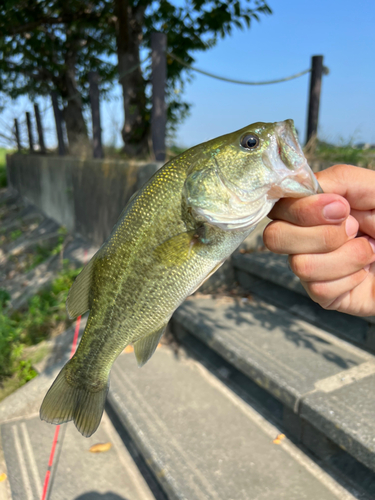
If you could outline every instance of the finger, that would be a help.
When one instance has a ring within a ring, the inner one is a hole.
[[[342,197],[335,194],[321,194],[297,199],[287,198],[281,199],[274,207],[268,216],[269,218],[283,220],[299,226],[315,226],[327,224],[336,224],[341,222],[347,218],[350,212],[350,204]]]
[[[336,165],[316,174],[318,180],[324,192],[338,194],[347,199],[351,207],[358,210],[370,210],[374,207],[375,191],[375,172],[368,169],[347,165]]]
[[[355,273],[375,261],[375,240],[369,240],[369,238],[356,238],[347,242],[335,251],[323,254],[298,254],[289,256],[289,261],[292,271],[302,280],[307,282],[336,280]]]
[[[365,316],[374,315],[375,310],[374,303],[374,269],[375,264],[372,264],[365,279],[351,290],[347,291],[340,295],[332,302],[325,307],[326,309],[339,311],[360,316]]]
[[[360,231],[368,235],[372,238],[375,238],[375,210],[362,210],[364,211],[356,210],[352,210],[351,214],[358,222]]]
[[[368,267],[350,275],[336,280],[326,281],[309,282],[301,281],[301,283],[313,301],[319,303],[322,307],[327,309],[332,307],[337,298],[350,291],[361,284],[365,280],[369,273]]]
[[[337,225],[324,225],[312,227],[300,227],[288,222],[280,221],[273,221],[264,229],[263,238],[265,244],[268,249],[276,253],[287,254],[310,254],[332,252],[341,246],[349,239],[356,237],[358,229],[358,223],[353,217],[349,216],[345,222]]]

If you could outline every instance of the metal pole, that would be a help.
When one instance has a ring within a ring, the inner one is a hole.
[[[93,139],[93,154],[94,158],[103,158],[104,156],[102,147],[101,130],[100,112],[99,93],[99,89],[98,85],[99,81],[99,74],[95,71],[90,71],[88,75],[89,83],[90,87],[89,91],[92,115]]]
[[[44,138],[42,125],[41,118],[38,105],[39,104],[35,103],[34,106],[35,115],[37,127],[39,142],[40,149],[40,153],[45,154],[46,151],[45,148]]]
[[[22,148],[20,140],[19,127],[17,118],[14,119],[15,130],[15,134],[17,145],[18,151],[21,152]]]
[[[29,150],[31,153],[34,152],[34,143],[32,134],[31,117],[29,112],[26,112],[26,119],[28,132],[29,144]]]
[[[166,73],[166,58],[167,38],[164,33],[154,32],[151,35],[152,63],[152,105],[151,130],[153,149],[156,161],[165,161],[166,152],[165,147],[166,123],[166,105],[165,101]]]
[[[318,125],[319,109],[321,89],[321,85],[323,70],[323,55],[313,56],[311,62],[310,90],[309,95],[308,115],[307,126],[306,145],[312,137],[316,137],[317,133]]]

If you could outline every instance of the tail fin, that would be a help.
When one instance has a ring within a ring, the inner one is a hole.
[[[68,364],[62,369],[44,398],[40,411],[40,418],[50,423],[59,424],[73,420],[76,427],[83,436],[88,437],[92,435],[97,429],[100,423],[108,390],[109,383],[102,389],[92,392],[85,387],[72,385],[67,382],[66,375]]]

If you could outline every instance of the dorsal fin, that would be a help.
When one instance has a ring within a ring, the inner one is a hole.
[[[89,293],[92,280],[93,265],[96,259],[95,255],[84,268],[75,280],[69,292],[66,303],[66,309],[69,317],[73,319],[83,314],[90,309]]]
[[[134,343],[134,350],[137,361],[139,367],[143,366],[151,357],[154,353],[164,332],[166,328],[167,324],[165,324],[158,330],[142,338]]]

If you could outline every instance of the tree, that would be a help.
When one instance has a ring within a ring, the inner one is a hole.
[[[62,100],[70,145],[88,143],[87,131],[82,112],[82,106],[88,102],[88,86],[87,75],[90,70],[97,70],[101,77],[101,93],[109,92],[117,70],[122,89],[125,121],[122,131],[125,152],[130,156],[144,156],[149,152],[151,104],[150,99],[150,65],[143,73],[140,63],[140,50],[150,48],[150,38],[152,31],[166,32],[168,39],[168,50],[187,63],[194,63],[193,52],[207,50],[214,46],[219,38],[229,35],[235,27],[239,28],[250,27],[252,20],[259,20],[259,15],[272,13],[265,0],[187,0],[182,4],[175,5],[172,0],[68,0],[3,0],[0,10],[0,90],[13,98],[26,93],[32,98],[38,95],[48,95],[52,89],[57,90]],[[182,92],[175,94],[177,85],[182,91],[190,72],[173,59],[168,56],[167,94],[169,127],[173,129],[189,111],[189,105],[182,100]],[[118,68],[114,65],[109,57],[117,52]]]
[[[153,30],[167,33],[168,49],[181,59],[190,64],[194,63],[193,52],[207,50],[214,46],[219,38],[230,34],[234,27],[240,28],[249,27],[253,19],[259,20],[259,14],[270,14],[271,10],[264,0],[186,0],[183,5],[174,5],[173,1],[163,0],[157,2],[150,0],[114,0],[114,12],[120,80],[123,89],[125,122],[122,132],[126,152],[131,155],[136,154],[144,155],[147,151],[149,139],[150,117],[150,102],[148,98],[149,70],[143,75],[140,67],[131,73],[126,74],[126,71],[140,63],[140,48],[145,47],[150,48],[150,37]],[[182,92],[175,93],[176,85],[182,90],[190,72],[169,56],[167,82],[168,117],[169,127],[173,129],[189,111],[189,105],[182,100]]]
[[[109,90],[116,72],[115,65],[102,60],[99,56],[111,54],[115,51],[114,37],[108,31],[105,21],[107,4],[99,2],[90,3],[79,0],[38,0],[6,0],[0,7],[0,36],[0,65],[0,90],[13,98],[27,94],[33,101],[37,95],[46,96],[55,89],[63,102],[63,115],[66,125],[71,153],[81,152],[89,146],[87,130],[82,111],[83,106],[88,102],[88,70],[96,70],[102,76],[102,90]]]

